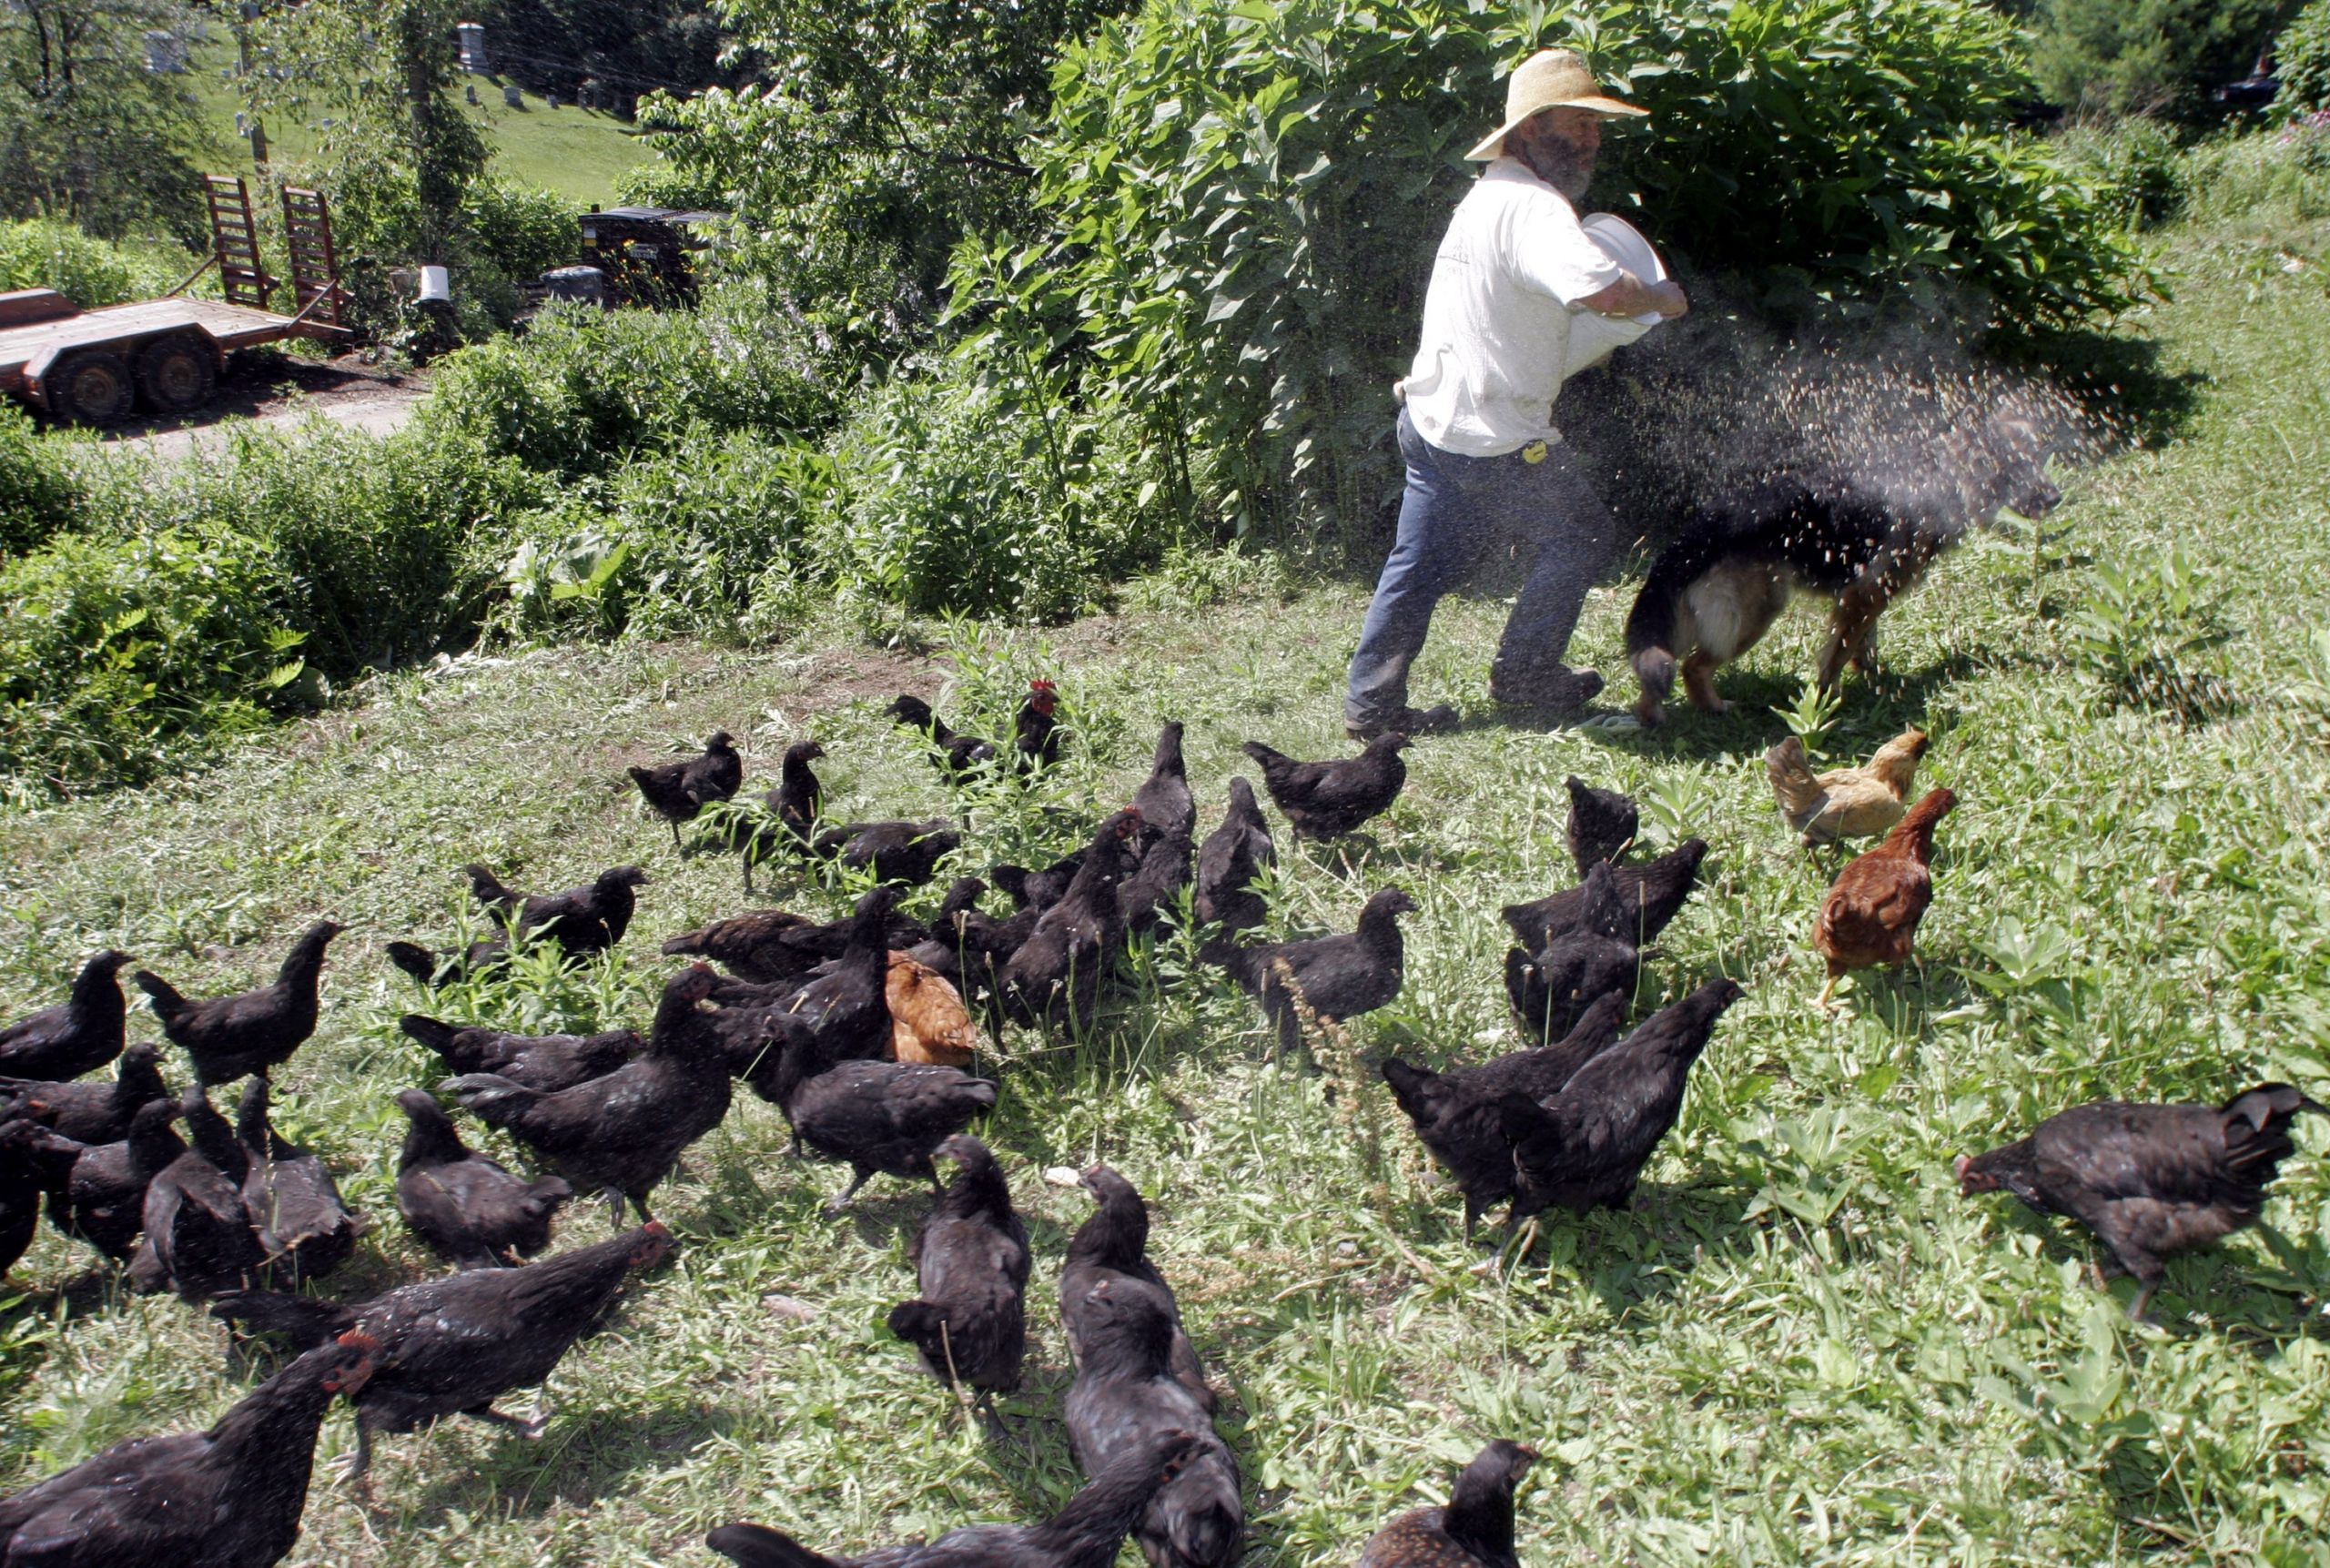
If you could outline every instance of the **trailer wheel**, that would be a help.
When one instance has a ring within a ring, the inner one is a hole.
[[[134,404],[135,391],[127,365],[121,355],[106,349],[85,349],[63,359],[44,379],[50,410],[65,418],[86,424],[110,424],[127,416]]]
[[[210,400],[217,385],[217,368],[208,342],[191,334],[177,334],[152,341],[141,351],[137,367],[138,383],[149,404],[159,412],[183,415],[200,408]]]

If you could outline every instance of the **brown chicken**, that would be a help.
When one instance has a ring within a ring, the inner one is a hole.
[[[979,1040],[978,1028],[957,989],[937,972],[897,951],[888,953],[885,991],[892,1025],[892,1054],[900,1062],[961,1067],[972,1059]]]
[[[1812,942],[1828,965],[1828,979],[1818,1004],[1828,1008],[1837,979],[1850,969],[1902,965],[1910,958],[1916,931],[1933,897],[1930,867],[1936,824],[1954,808],[1957,797],[1948,789],[1937,789],[1921,798],[1877,847],[1858,856],[1845,867],[1826,896],[1816,917]]]
[[[1902,816],[1918,765],[1928,747],[1929,736],[1913,727],[1880,746],[1866,767],[1848,767],[1813,774],[1801,740],[1793,734],[1767,751],[1766,768],[1781,814],[1807,846],[1840,840],[1872,837],[1890,830]]]

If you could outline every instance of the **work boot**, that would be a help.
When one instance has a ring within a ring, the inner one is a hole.
[[[1406,707],[1381,719],[1364,723],[1346,723],[1346,737],[1356,742],[1369,742],[1385,733],[1397,733],[1413,738],[1454,731],[1459,721],[1459,713],[1451,704],[1439,704],[1427,709]]]
[[[1556,665],[1551,672],[1521,680],[1492,673],[1488,689],[1489,700],[1501,705],[1535,709],[1553,713],[1565,713],[1582,708],[1602,692],[1606,682],[1598,673],[1591,670],[1574,671]]]

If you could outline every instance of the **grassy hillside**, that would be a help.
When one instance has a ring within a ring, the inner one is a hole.
[[[2201,400],[2177,440],[2070,477],[2059,544],[1979,538],[1887,622],[1888,680],[1850,684],[1827,753],[1856,758],[1910,721],[1936,734],[1922,781],[1955,788],[1918,971],[1848,981],[1830,1017],[1805,936],[1826,879],[1778,823],[1758,759],[1813,658],[1814,621],[1802,611],[1726,682],[1736,711],[1646,734],[1479,723],[1414,750],[1408,791],[1369,840],[1285,856],[1277,925],[1345,929],[1369,889],[1396,880],[1417,895],[1403,997],[1354,1028],[1363,1049],[1456,1061],[1509,1045],[1497,905],[1571,880],[1560,839],[1566,774],[1641,795],[1655,848],[1696,833],[1714,844],[1707,880],[1646,968],[1644,1009],[1720,971],[1745,984],[1632,1210],[1553,1222],[1532,1258],[1495,1273],[1459,1237],[1457,1204],[1363,1069],[1273,1065],[1255,1014],[1172,937],[1139,955],[1140,991],[1081,1046],[1016,1033],[982,1063],[1005,1087],[991,1126],[1037,1245],[1028,1374],[1000,1442],[960,1414],[879,1324],[914,1289],[904,1249],[927,1197],[883,1180],[839,1223],[819,1213],[845,1173],[785,1160],[781,1119],[747,1096],[659,1198],[681,1249],[550,1381],[555,1416],[538,1444],[462,1421],[380,1445],[372,1505],[319,1483],[295,1563],[604,1568],[710,1563],[702,1531],[746,1514],[836,1547],[1048,1512],[1075,1486],[1058,1413],[1069,1372],[1053,1300],[1064,1240],[1089,1206],[1039,1179],[1044,1167],[1108,1159],[1153,1198],[1154,1248],[1225,1396],[1221,1423],[1245,1464],[1257,1563],[1338,1564],[1392,1512],[1433,1499],[1484,1438],[1517,1436],[1545,1452],[1520,1504],[1525,1563],[2317,1563],[2330,1450],[2330,1128],[2308,1127],[2260,1229],[2172,1270],[2149,1330],[2087,1281],[2088,1240],[1997,1200],[1961,1200],[1950,1162],[2089,1098],[2209,1098],[2275,1077],[2327,1098],[2330,651],[2319,641],[2330,551],[2330,415],[2319,224],[2255,212],[2176,242],[2181,300],[2143,323]],[[1125,613],[1039,635],[972,626],[920,657],[829,639],[751,654],[648,645],[467,658],[385,679],[360,701],[167,784],[0,821],[0,1002],[12,1017],[51,996],[81,954],[113,944],[195,991],[248,984],[316,915],[344,919],[318,1037],[282,1074],[287,1129],[324,1150],[377,1227],[330,1290],[353,1295],[431,1271],[391,1211],[397,1089],[441,1076],[394,1023],[422,998],[379,956],[384,937],[455,933],[459,864],[483,859],[528,889],[563,886],[628,860],[650,869],[636,933],[613,957],[566,976],[532,970],[439,996],[436,1010],[532,1028],[643,1022],[668,966],[655,940],[743,905],[733,860],[676,858],[622,774],[723,725],[747,738],[756,782],[797,735],[825,741],[833,812],[963,815],[969,867],[1064,846],[1140,780],[1157,723],[1181,717],[1207,827],[1250,735],[1308,755],[1341,751],[1337,692],[1366,590],[1211,566],[1138,587]],[[81,1249],[45,1232],[14,1277],[20,1300],[0,1319],[0,1487],[25,1482],[127,1436],[207,1421],[256,1375],[183,1303],[132,1298]],[[1028,674],[1055,676],[1082,738],[1064,775],[1027,801],[952,798],[877,711],[891,692],[955,683],[942,712],[997,726]],[[1461,600],[1444,609],[1417,692],[1477,696],[1503,606]],[[1592,601],[1577,653],[1610,673],[1637,563]],[[830,915],[846,893],[779,875],[768,897]],[[2095,619],[2102,567],[2137,575],[2126,611]],[[2141,586],[2173,547],[2188,592]],[[607,1233],[594,1206],[567,1221],[569,1244]]]
[[[481,126],[494,156],[494,170],[502,177],[553,191],[580,204],[612,205],[621,176],[650,156],[624,122],[613,115],[565,104],[553,109],[539,95],[525,93],[521,108],[507,108],[498,79],[465,77],[463,86],[474,86],[480,103],[465,109]],[[235,60],[232,44],[214,41],[195,50],[189,81],[208,125],[233,157],[215,173],[248,173],[248,145],[234,135],[235,115],[244,106],[236,83],[221,74]],[[270,158],[281,163],[312,155],[319,138],[309,125],[268,121],[267,125]]]

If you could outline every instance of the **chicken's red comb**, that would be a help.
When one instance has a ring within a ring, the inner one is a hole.
[[[659,1219],[649,1219],[642,1228],[645,1233],[667,1241],[672,1239],[672,1233],[664,1223]]]
[[[1049,680],[1038,678],[1030,680],[1030,690],[1048,693],[1056,692],[1055,683]]]
[[[336,1342],[341,1347],[369,1354],[379,1351],[379,1343],[376,1338],[370,1334],[360,1330],[351,1330],[339,1335]]]

